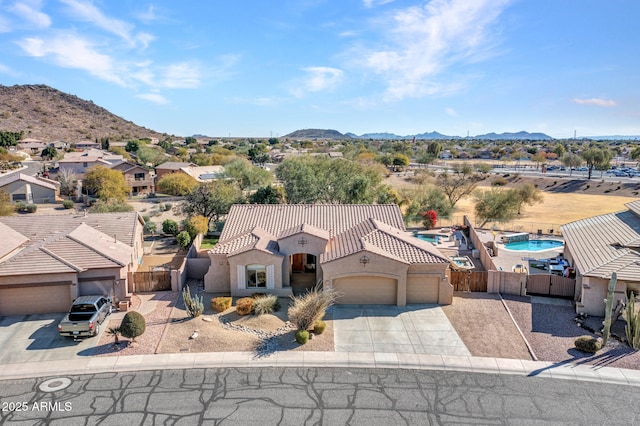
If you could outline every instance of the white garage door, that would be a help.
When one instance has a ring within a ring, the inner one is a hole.
[[[54,286],[25,287],[15,288],[0,288],[0,316],[36,314],[49,313],[64,312],[68,311],[72,301],[70,291],[70,285],[58,285]]]
[[[413,276],[409,275],[407,282],[407,303],[412,304],[438,303],[438,285],[439,281],[438,277],[431,277],[423,275],[419,276]]]
[[[337,301],[340,304],[391,304],[395,305],[397,302],[397,280],[389,278],[373,276],[361,276],[357,277],[340,278],[334,281],[333,286],[341,295]]]

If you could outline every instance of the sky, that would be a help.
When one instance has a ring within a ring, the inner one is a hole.
[[[131,0],[0,0],[0,85],[44,84],[87,100],[141,126],[179,136],[202,134],[214,137],[279,137],[298,129],[317,128],[356,133],[390,132],[405,136],[431,131],[460,136],[521,131],[542,132],[556,138],[604,135],[640,135],[640,31],[636,30],[640,7],[638,0],[303,0],[192,0],[183,2]]]

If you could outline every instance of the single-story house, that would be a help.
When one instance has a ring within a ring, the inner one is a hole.
[[[209,251],[211,266],[205,277],[205,291],[230,293],[234,296],[245,296],[255,292],[267,292],[283,296],[292,294],[292,288],[297,286],[308,287],[321,282],[325,288],[335,288],[341,295],[338,303],[361,304],[389,304],[403,306],[409,303],[428,303],[451,304],[453,289],[446,275],[450,261],[431,243],[421,241],[406,232],[401,213],[397,205],[233,205],[227,217],[218,244]]]
[[[153,193],[155,188],[154,177],[149,170],[139,165],[127,161],[123,161],[110,166],[111,169],[120,171],[124,176],[126,183],[130,189],[130,196],[134,196]]]
[[[6,192],[9,196],[12,202],[22,202],[28,204],[55,203],[56,198],[59,194],[60,184],[56,181],[44,178],[31,176],[18,172],[15,172],[4,175],[0,175],[0,190]]]
[[[224,177],[225,170],[223,166],[217,165],[213,165],[211,166],[194,166],[182,167],[180,171],[194,178],[198,182],[210,182],[208,181],[219,179]]]
[[[174,173],[181,173],[185,172],[182,169],[186,167],[197,167],[197,165],[192,163],[182,162],[166,162],[162,163],[155,167],[156,176],[159,181],[163,176]]]
[[[117,302],[130,295],[127,285],[129,273],[137,271],[143,252],[143,220],[137,212],[127,213],[109,213],[71,216],[67,215],[21,215],[0,217],[0,233],[3,237],[3,242],[0,246],[0,316],[35,314],[67,311],[72,301],[80,295],[108,294]]]
[[[565,240],[565,250],[564,255],[576,272],[576,312],[591,315],[604,316],[605,305],[603,301],[607,295],[610,279],[614,271],[618,275],[615,290],[615,299],[624,300],[627,293],[633,291],[636,295],[640,294],[640,200],[624,204],[629,210],[609,214],[601,215],[577,221],[560,226]]]

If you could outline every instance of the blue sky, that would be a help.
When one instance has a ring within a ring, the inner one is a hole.
[[[435,130],[448,135],[460,135],[518,131],[543,132],[558,138],[593,135],[640,135],[640,32],[636,30],[640,7],[638,0],[433,0],[429,1],[379,0],[240,0],[146,1],[115,0],[0,0],[0,84],[45,84],[91,101],[126,119],[161,132],[185,136],[198,133],[213,136],[280,136],[301,128],[331,128],[345,133],[390,132],[405,135]]]

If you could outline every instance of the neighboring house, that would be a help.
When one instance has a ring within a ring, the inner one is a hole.
[[[197,167],[197,165],[192,163],[180,162],[166,162],[159,165],[155,168],[157,180],[160,180],[163,176],[174,173],[183,173],[182,169],[186,167]]]
[[[223,166],[216,165],[214,166],[192,166],[182,167],[180,171],[192,177],[199,182],[205,182],[222,178],[224,177],[225,170]]]
[[[18,149],[22,151],[26,152],[32,155],[39,155],[48,145],[40,140],[32,139],[24,139],[18,142]]]
[[[283,296],[290,295],[293,287],[306,283],[306,287],[319,283],[336,289],[341,295],[338,303],[362,304],[391,304],[401,306],[411,303],[430,303],[451,304],[453,291],[446,275],[450,261],[433,245],[419,240],[405,231],[402,217],[398,205],[233,205],[227,217],[219,242],[209,253],[211,264],[209,271],[205,276],[205,291],[230,293],[234,296],[245,296],[255,292],[267,292]]]
[[[113,164],[99,157],[93,156],[88,156],[75,157],[77,156],[70,157],[64,156],[66,157],[58,161],[58,173],[63,170],[70,171],[79,177],[77,178],[83,178],[85,173],[92,168],[99,165],[106,167],[109,167]]]
[[[80,141],[73,144],[72,145],[77,149],[84,149],[82,150],[91,149],[100,149],[101,147],[101,143],[93,141],[87,140],[83,140],[85,141]]]
[[[134,196],[153,193],[154,191],[154,178],[151,174],[150,171],[139,165],[126,161],[122,161],[111,166],[112,169],[121,171],[123,174],[126,182],[130,189],[130,196]]]
[[[58,182],[44,178],[30,176],[19,172],[12,173],[0,176],[0,190],[9,194],[11,202],[22,202],[29,204],[54,203],[59,193],[60,184]]]
[[[110,213],[75,216],[62,215],[42,216],[23,215],[0,217],[0,233],[4,242],[0,245],[0,316],[61,312],[67,311],[73,299],[81,295],[104,294],[111,296],[116,302],[130,295],[127,286],[128,273],[137,271],[143,252],[143,221],[137,212],[129,213]]]
[[[617,275],[617,283],[615,289],[615,298],[624,300],[627,292],[633,291],[636,295],[640,294],[640,200],[625,204],[628,210],[584,219],[561,226],[562,233],[565,239],[565,250],[564,255],[576,272],[576,312],[591,315],[604,316],[605,305],[603,301],[607,295],[610,278],[614,271]]]

